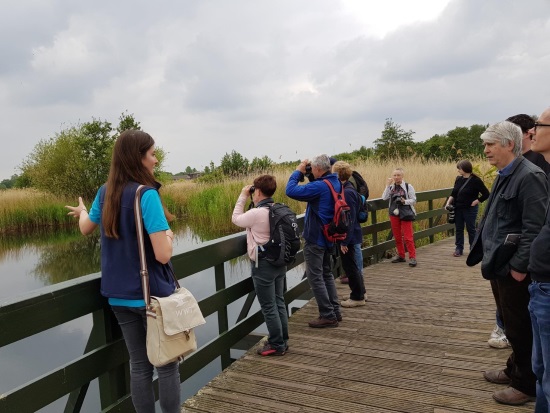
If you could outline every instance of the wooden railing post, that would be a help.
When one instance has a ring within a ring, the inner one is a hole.
[[[429,200],[428,203],[428,210],[431,211],[433,210],[433,200]],[[433,217],[431,217],[428,219],[429,225],[429,227],[432,228],[433,226],[434,221]],[[434,242],[434,235],[430,235],[429,238],[429,242],[432,243]]]
[[[215,279],[216,291],[220,291],[226,288],[224,262],[215,266]],[[227,307],[218,310],[218,329],[219,335],[229,330],[229,326],[228,315]],[[231,364],[230,349],[226,349],[220,356],[221,360],[221,368],[223,369],[227,368]]]
[[[377,219],[377,210],[371,210],[371,224],[375,224],[378,222]],[[372,244],[373,246],[378,244],[378,233],[376,232],[372,234]],[[375,254],[371,257],[373,257],[373,263],[377,263],[379,260],[378,254]]]
[[[112,404],[119,399],[130,392],[129,362],[121,365],[113,370],[109,371],[98,377],[101,407],[104,408]],[[91,348],[96,348],[102,345],[122,337],[122,333],[115,317],[109,306],[93,313],[93,320],[95,332],[91,335],[89,344]]]

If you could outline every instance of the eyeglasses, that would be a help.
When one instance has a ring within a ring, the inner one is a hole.
[[[550,124],[546,124],[535,122],[534,130],[536,134],[537,127],[549,127],[550,125]]]

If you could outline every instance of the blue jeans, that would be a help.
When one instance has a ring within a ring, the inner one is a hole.
[[[131,395],[134,406],[137,413],[155,413],[155,399],[152,382],[153,376],[153,365],[148,361],[146,346],[146,317],[144,307],[139,308],[111,306],[121,328],[130,358],[130,365]],[[181,408],[180,395],[180,385],[179,362],[176,362],[157,368],[158,375],[159,401],[163,413],[179,413]]]
[[[478,205],[466,208],[457,208],[455,211],[455,240],[456,250],[463,252],[464,248],[464,229],[466,225],[466,227],[468,234],[470,249],[472,245],[475,237],[476,231],[476,220],[478,212]]]
[[[361,244],[354,244],[355,256],[355,258],[358,270],[362,273],[363,267],[363,258],[361,248]]]
[[[550,314],[550,283],[541,283],[534,281],[529,286],[530,299],[529,308],[532,323],[533,337],[532,368],[536,378],[536,398],[535,413],[546,413],[550,412]]]
[[[502,320],[502,318],[498,309],[498,307],[495,314],[496,324],[497,326],[504,330],[504,324]]]
[[[278,350],[285,351],[289,336],[288,333],[288,316],[284,299],[284,290],[286,274],[286,266],[276,267],[272,265],[264,259],[260,259],[257,267],[253,261],[251,274],[256,294],[257,295],[269,334],[268,343]]]
[[[303,250],[306,267],[306,275],[311,288],[317,302],[320,317],[328,319],[335,319],[340,313],[340,308],[338,300],[337,292],[331,267],[331,257],[330,250],[313,243],[306,242]]]
[[[358,256],[357,252],[358,250],[360,255],[360,244],[352,244],[348,245],[348,252],[345,254],[341,253],[342,265],[349,281],[349,286],[351,290],[350,299],[355,300],[365,300],[365,289],[362,271],[362,262],[358,265]]]

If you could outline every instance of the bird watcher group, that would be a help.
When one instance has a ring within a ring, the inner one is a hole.
[[[487,161],[498,170],[490,191],[475,173],[469,159],[456,164],[458,175],[445,205],[455,225],[455,246],[449,257],[466,257],[466,266],[480,265],[481,275],[489,280],[495,303],[495,326],[488,340],[490,347],[512,350],[503,369],[483,372],[484,380],[504,386],[493,394],[494,401],[509,405],[521,405],[535,400],[535,413],[550,413],[550,214],[549,209],[550,107],[535,120],[531,116],[520,114],[489,126],[480,138]],[[343,319],[342,309],[366,306],[367,297],[363,275],[362,238],[361,223],[366,221],[366,196],[359,182],[365,180],[347,163],[323,154],[301,161],[286,183],[285,193],[290,198],[307,203],[302,230],[299,234],[295,213],[273,200],[278,185],[273,175],[260,175],[241,189],[232,214],[232,223],[246,230],[247,251],[254,287],[269,335],[256,352],[261,356],[284,356],[289,350],[288,316],[284,299],[287,265],[291,264],[298,249],[302,248],[305,264],[305,273],[318,308],[318,315],[307,323],[312,328],[336,328]],[[143,131],[129,130],[121,133],[115,143],[108,180],[98,191],[89,211],[80,197],[77,206],[67,206],[69,214],[78,219],[81,232],[86,236],[99,228],[101,236],[101,294],[106,297],[121,328],[130,358],[131,396],[136,412],[154,412],[153,366],[148,360],[146,348],[146,310],[140,278],[140,261],[134,217],[134,199],[138,186],[145,185],[140,202],[142,211],[151,295],[166,298],[176,289],[170,263],[174,235],[168,224],[170,215],[162,203],[153,171],[157,162],[153,137]],[[413,232],[416,198],[415,187],[404,179],[405,171],[397,166],[388,178],[381,198],[388,201],[388,214],[397,252],[390,265],[407,265],[413,269],[418,266]],[[181,411],[179,362],[157,367],[160,408],[164,413]],[[339,299],[332,269],[335,254],[339,255],[349,288],[349,296]],[[464,229],[468,235],[468,250],[465,244]],[[479,204],[484,203],[483,213],[479,216]]]

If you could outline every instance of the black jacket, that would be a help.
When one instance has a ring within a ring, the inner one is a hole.
[[[460,209],[469,208],[474,200],[478,199],[480,203],[488,199],[489,195],[489,191],[481,179],[477,175],[472,174],[469,179],[468,183],[463,187],[467,179],[461,176],[456,178],[453,190],[451,194],[454,200],[453,203],[456,209]]]
[[[494,182],[484,217],[480,225],[483,254],[481,268],[484,278],[505,277],[511,268],[522,273],[527,273],[531,244],[540,231],[545,219],[546,204],[548,199],[546,176],[542,170],[527,160],[523,156],[519,156],[514,162],[510,175],[500,176]],[[506,260],[507,264],[499,269],[493,267],[499,249],[504,244],[507,234],[522,234],[516,251]]]
[[[542,282],[550,282],[550,208],[547,207],[546,221],[539,234],[532,243],[530,253],[530,259],[528,268],[532,280]]]

